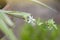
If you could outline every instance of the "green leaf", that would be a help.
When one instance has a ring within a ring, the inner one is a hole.
[[[32,26],[31,24],[26,24],[26,26],[24,26],[24,28],[22,29],[22,33],[21,33],[22,35],[21,35],[22,40],[56,40],[58,35],[58,28],[57,28],[57,25],[54,23],[54,21],[51,19],[47,21],[41,21],[40,19],[36,20],[36,25],[35,26]],[[40,23],[42,23],[41,25]],[[40,24],[40,25],[39,24]],[[55,26],[54,26],[55,25]],[[55,27],[56,27],[56,28]],[[57,29],[56,28],[57,28]]]
[[[21,32],[21,36],[22,40],[32,40],[32,36],[34,31],[34,27],[33,29],[32,25],[28,24],[25,24]]]

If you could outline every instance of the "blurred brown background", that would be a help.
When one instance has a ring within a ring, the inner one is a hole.
[[[60,9],[60,4],[59,6],[60,3],[56,0],[38,0],[40,1],[51,7],[57,11],[55,12],[41,5],[37,4],[33,2],[31,2],[28,0],[7,0],[7,5],[2,9],[5,10],[11,10],[15,11],[26,12],[31,13],[34,17],[35,18],[39,17],[44,20],[49,20],[47,19],[53,18],[57,24],[60,24],[60,11],[59,13]],[[15,33],[18,38],[19,36],[20,31],[22,27],[22,26],[24,23],[23,19],[15,18],[14,16],[13,21],[15,21],[16,27],[14,29],[14,33]],[[8,40],[7,38],[6,40]],[[5,39],[4,38],[4,40],[5,40]]]

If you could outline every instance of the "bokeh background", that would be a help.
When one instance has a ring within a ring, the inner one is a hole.
[[[0,5],[4,6],[1,8],[0,9],[2,10],[6,10],[17,11],[30,13],[33,17],[34,15],[34,18],[38,18],[38,17],[44,20],[47,20],[53,18],[56,23],[56,24],[60,24],[60,4],[59,6],[60,2],[59,0],[38,0],[44,3],[54,9],[56,11],[53,11],[49,9],[48,8],[41,5],[37,4],[33,2],[31,2],[28,0],[0,0]],[[14,29],[14,32],[17,38],[19,37],[19,34],[21,30],[24,23],[24,20],[19,18],[11,17],[10,18],[15,22],[16,26]],[[6,37],[4,37],[4,40],[10,40]],[[2,2],[5,1],[7,2]]]

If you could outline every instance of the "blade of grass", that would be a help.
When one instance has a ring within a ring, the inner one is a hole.
[[[31,14],[23,12],[14,11],[16,12],[12,11],[14,12],[5,13],[13,16],[24,18],[22,19],[26,19],[24,20],[27,21],[28,17],[32,15]]]
[[[3,14],[5,13],[0,13],[0,18],[2,18],[8,25],[12,27],[14,24],[8,16],[9,15]]]
[[[11,39],[9,40],[17,40],[13,32],[12,33],[12,29],[8,28],[8,27],[2,19],[0,17],[0,30],[4,31],[2,32],[6,34],[5,35],[9,38]]]
[[[20,17],[24,18],[24,19],[31,15],[31,14],[25,12],[13,11],[12,11],[0,10],[0,12],[5,13],[3,14],[8,14],[13,16]]]

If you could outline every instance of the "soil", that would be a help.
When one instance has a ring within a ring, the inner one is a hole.
[[[4,36],[3,32],[0,30],[0,39]]]

